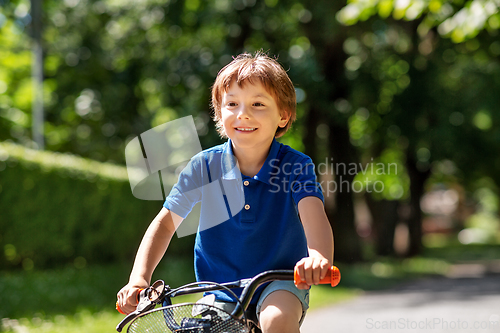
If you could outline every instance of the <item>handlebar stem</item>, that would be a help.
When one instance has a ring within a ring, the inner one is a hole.
[[[293,270],[272,270],[274,271],[269,271],[259,274],[250,280],[250,281],[244,288],[241,295],[241,303],[237,302],[236,306],[231,315],[236,318],[240,319],[250,303],[256,289],[263,284],[269,282],[276,280],[294,280]]]

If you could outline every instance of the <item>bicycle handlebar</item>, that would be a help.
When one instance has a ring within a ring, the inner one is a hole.
[[[231,315],[240,319],[248,306],[255,291],[259,286],[267,282],[278,280],[288,281],[293,280],[296,285],[307,282],[305,280],[301,280],[296,268],[295,271],[289,270],[273,270],[261,273],[254,277],[250,281],[243,290],[241,294],[241,303],[238,302],[232,314]],[[330,284],[333,288],[339,283],[341,278],[339,269],[335,266],[328,268],[328,272],[324,278],[320,280],[319,284]]]
[[[264,283],[276,280],[294,280],[294,275],[293,271],[289,270],[273,270],[271,271],[263,272],[252,278],[242,291],[240,299],[242,301],[237,303],[235,308],[231,314],[233,317],[240,318],[242,317],[244,312],[247,308],[256,289]]]
[[[172,290],[161,281],[154,282],[153,286],[138,292],[138,305],[137,310],[125,317],[117,327],[117,331],[121,332],[122,328],[130,321],[141,314],[154,308],[156,304],[162,303],[164,299],[181,295],[217,290],[221,290],[225,288],[235,288],[244,287],[240,299],[231,315],[236,318],[241,318],[244,312],[247,308],[256,289],[263,284],[271,281],[278,280],[294,281],[295,285],[306,282],[301,280],[297,270],[272,270],[261,273],[250,279],[244,279],[233,282],[223,283],[219,284],[220,287],[212,285],[187,288],[181,287]],[[332,266],[325,277],[320,280],[320,284],[329,284],[333,287],[339,284],[341,278],[340,271],[336,266]],[[162,294],[154,299],[148,297],[152,289]],[[116,309],[123,314],[117,302]],[[164,289],[161,292],[157,289]],[[200,286],[204,282],[199,282]]]

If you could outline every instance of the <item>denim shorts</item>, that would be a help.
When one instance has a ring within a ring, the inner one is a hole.
[[[284,290],[288,291],[295,295],[300,301],[302,305],[302,315],[300,319],[299,323],[302,324],[309,306],[309,290],[304,290],[298,289],[295,285],[293,281],[272,281],[269,285],[265,287],[260,296],[256,305],[256,315],[258,320],[264,300],[268,296],[275,291]],[[235,303],[215,301],[214,305],[224,310],[229,313],[231,313],[235,306]]]
[[[273,281],[264,289],[257,303],[256,311],[258,319],[260,314],[262,305],[266,297],[270,295],[273,291],[285,290],[290,292],[296,296],[300,301],[302,305],[302,315],[300,319],[300,324],[302,324],[309,306],[309,289],[307,290],[298,289],[295,285],[293,281]]]

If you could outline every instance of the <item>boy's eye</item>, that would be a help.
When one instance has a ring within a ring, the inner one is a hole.
[[[261,107],[266,106],[262,103],[258,102],[254,103],[253,105],[257,107]]]
[[[233,102],[229,102],[228,101],[227,106],[232,107],[237,106],[237,103]]]

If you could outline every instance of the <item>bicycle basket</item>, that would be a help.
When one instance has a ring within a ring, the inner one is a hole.
[[[214,306],[202,304],[184,303],[186,304],[179,304],[158,308],[147,312],[136,318],[129,326],[127,333],[155,333],[159,332],[186,333],[248,333],[249,330],[243,321],[236,319],[226,312]]]

